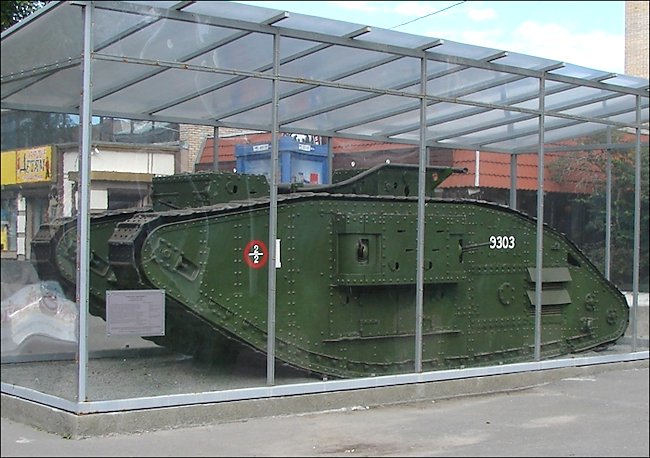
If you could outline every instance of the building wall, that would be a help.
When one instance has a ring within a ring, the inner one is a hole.
[[[649,42],[649,17],[650,13],[649,8],[650,2],[646,1],[625,1],[625,73],[631,75],[649,79],[649,55],[650,51]]]
[[[197,125],[183,124],[179,126],[180,132],[180,139],[181,143],[187,151],[187,162],[181,165],[181,172],[194,171],[194,164],[199,151],[202,149],[206,139],[213,136],[214,132],[214,127],[210,126],[203,126]]]
[[[91,155],[91,172],[109,172],[105,175],[109,180],[92,179],[90,193],[90,211],[103,211],[109,209],[109,189],[115,190],[133,188],[135,183],[123,181],[125,176],[132,175],[136,181],[138,174],[149,175],[170,175],[175,173],[175,162],[178,154],[176,148],[167,148],[152,146],[128,146],[116,143],[97,144]],[[77,198],[74,181],[70,178],[70,172],[78,172],[78,152],[75,148],[62,151],[63,167],[62,184],[63,192],[60,198],[61,207],[59,216],[70,216],[76,213],[75,205]]]

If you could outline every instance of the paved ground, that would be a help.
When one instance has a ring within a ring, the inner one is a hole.
[[[649,371],[646,365],[563,379],[522,391],[372,408],[359,407],[347,410],[281,417],[261,418],[202,427],[161,431],[130,435],[119,435],[71,440],[2,418],[1,423],[1,456],[375,456],[649,456]]]

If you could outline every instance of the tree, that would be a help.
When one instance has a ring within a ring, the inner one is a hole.
[[[611,151],[612,201],[611,214],[610,277],[613,282],[623,289],[631,288],[633,277],[633,261],[635,204],[635,154],[633,136],[623,133],[615,133],[613,143],[630,143],[630,149]],[[600,268],[604,270],[606,215],[606,185],[607,151],[593,151],[589,153],[577,153],[564,156],[553,164],[551,171],[556,181],[561,182],[569,176],[575,177],[581,172],[590,171],[581,175],[589,177],[589,182],[583,183],[582,191],[589,189],[587,193],[581,194],[576,199],[585,204],[589,216],[583,232],[589,235],[581,248],[590,259]],[[642,290],[648,290],[649,260],[649,233],[650,221],[648,209],[649,203],[649,153],[646,147],[641,149],[640,180],[641,189],[640,254],[639,276]],[[592,137],[587,143],[600,143],[604,139]]]
[[[0,2],[0,8],[1,30],[3,31],[25,18],[48,3],[50,1],[32,1],[24,0],[6,1],[4,0]]]

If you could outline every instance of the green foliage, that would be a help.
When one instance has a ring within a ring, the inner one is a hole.
[[[3,114],[2,125],[3,132],[1,144],[3,150],[37,146],[54,143],[62,143],[78,141],[78,132],[75,124],[67,114],[19,111],[8,111]]]
[[[611,173],[612,179],[611,202],[611,217],[610,276],[612,281],[623,289],[630,289],[633,282],[633,259],[635,211],[635,142],[628,136],[626,141],[630,143],[630,149],[618,151],[611,151]],[[586,204],[588,216],[584,229],[586,242],[581,248],[594,263],[604,270],[605,258],[606,201],[607,183],[606,179],[607,163],[607,153],[603,151],[594,151],[587,153],[569,154],[555,162],[551,168],[551,173],[556,181],[561,181],[569,176],[575,176],[579,171],[590,170],[589,177],[591,192],[582,195],[576,199]],[[640,210],[640,261],[639,268],[641,289],[648,290],[649,254],[649,156],[648,147],[641,148],[640,167]],[[620,133],[612,143],[620,142],[623,137]],[[592,143],[599,143],[602,139],[592,139]]]
[[[25,18],[48,3],[48,1],[30,1],[24,0],[6,1],[4,0],[0,2],[0,8],[1,30],[3,31]]]

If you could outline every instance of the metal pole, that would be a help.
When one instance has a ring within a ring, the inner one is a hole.
[[[80,189],[77,222],[77,229],[79,236],[77,240],[77,277],[76,296],[79,307],[78,352],[78,402],[83,402],[87,400],[86,388],[88,355],[87,339],[88,335],[88,330],[89,266],[89,221],[90,193],[89,188],[91,164],[90,146],[91,138],[92,82],[92,70],[91,55],[93,47],[92,38],[93,10],[93,1],[82,6],[83,18],[83,37],[84,41],[83,54],[83,71],[81,113],[81,137],[79,155],[79,177]]]
[[[510,154],[510,185],[509,204],[510,208],[515,209],[517,208],[517,154]]]
[[[632,351],[635,352],[637,347],[638,299],[639,291],[639,273],[640,251],[640,228],[641,206],[640,202],[641,184],[640,126],[641,120],[641,98],[638,94],[636,97],[636,130],[635,153],[635,187],[634,238],[633,275],[633,295],[632,318],[631,322],[632,328]]]
[[[416,244],[416,269],[417,273],[416,278],[416,307],[415,314],[416,318],[415,329],[415,372],[422,372],[423,334],[422,330],[423,316],[423,287],[424,281],[423,277],[424,255],[425,223],[425,197],[427,157],[426,144],[426,100],[427,64],[426,57],[423,57],[421,63],[421,86],[420,113],[420,136],[419,159],[418,200]]]
[[[216,126],[214,126],[213,131],[213,151],[212,170],[216,172],[219,168],[219,147],[218,143],[219,135],[219,128]]]
[[[606,214],[605,237],[605,275],[608,280],[610,280],[611,263],[611,217],[612,195],[611,156],[611,151],[608,147],[606,151],[607,156],[606,169]],[[612,141],[611,138],[611,127],[608,127],[607,132],[607,144],[610,145]]]
[[[332,183],[333,169],[333,152],[332,137],[325,137],[327,142],[327,154],[328,174],[326,178],[328,180],[324,183],[330,184]]]
[[[279,82],[278,78],[279,74],[280,36],[276,31],[274,38],[273,72],[274,76],[272,83],[272,142],[270,176],[270,203],[268,249],[269,251],[268,274],[267,347],[267,385],[274,385],[275,365],[275,331],[276,297],[276,249],[277,227],[278,165],[279,152],[278,137],[278,129]]]
[[[541,320],[542,298],[542,285],[543,251],[544,195],[544,137],[545,115],[545,74],[541,74],[540,83],[539,106],[540,113],[539,118],[538,172],[537,207],[536,268],[535,283],[536,281],[535,294],[535,323],[534,360],[538,362],[541,358]]]

